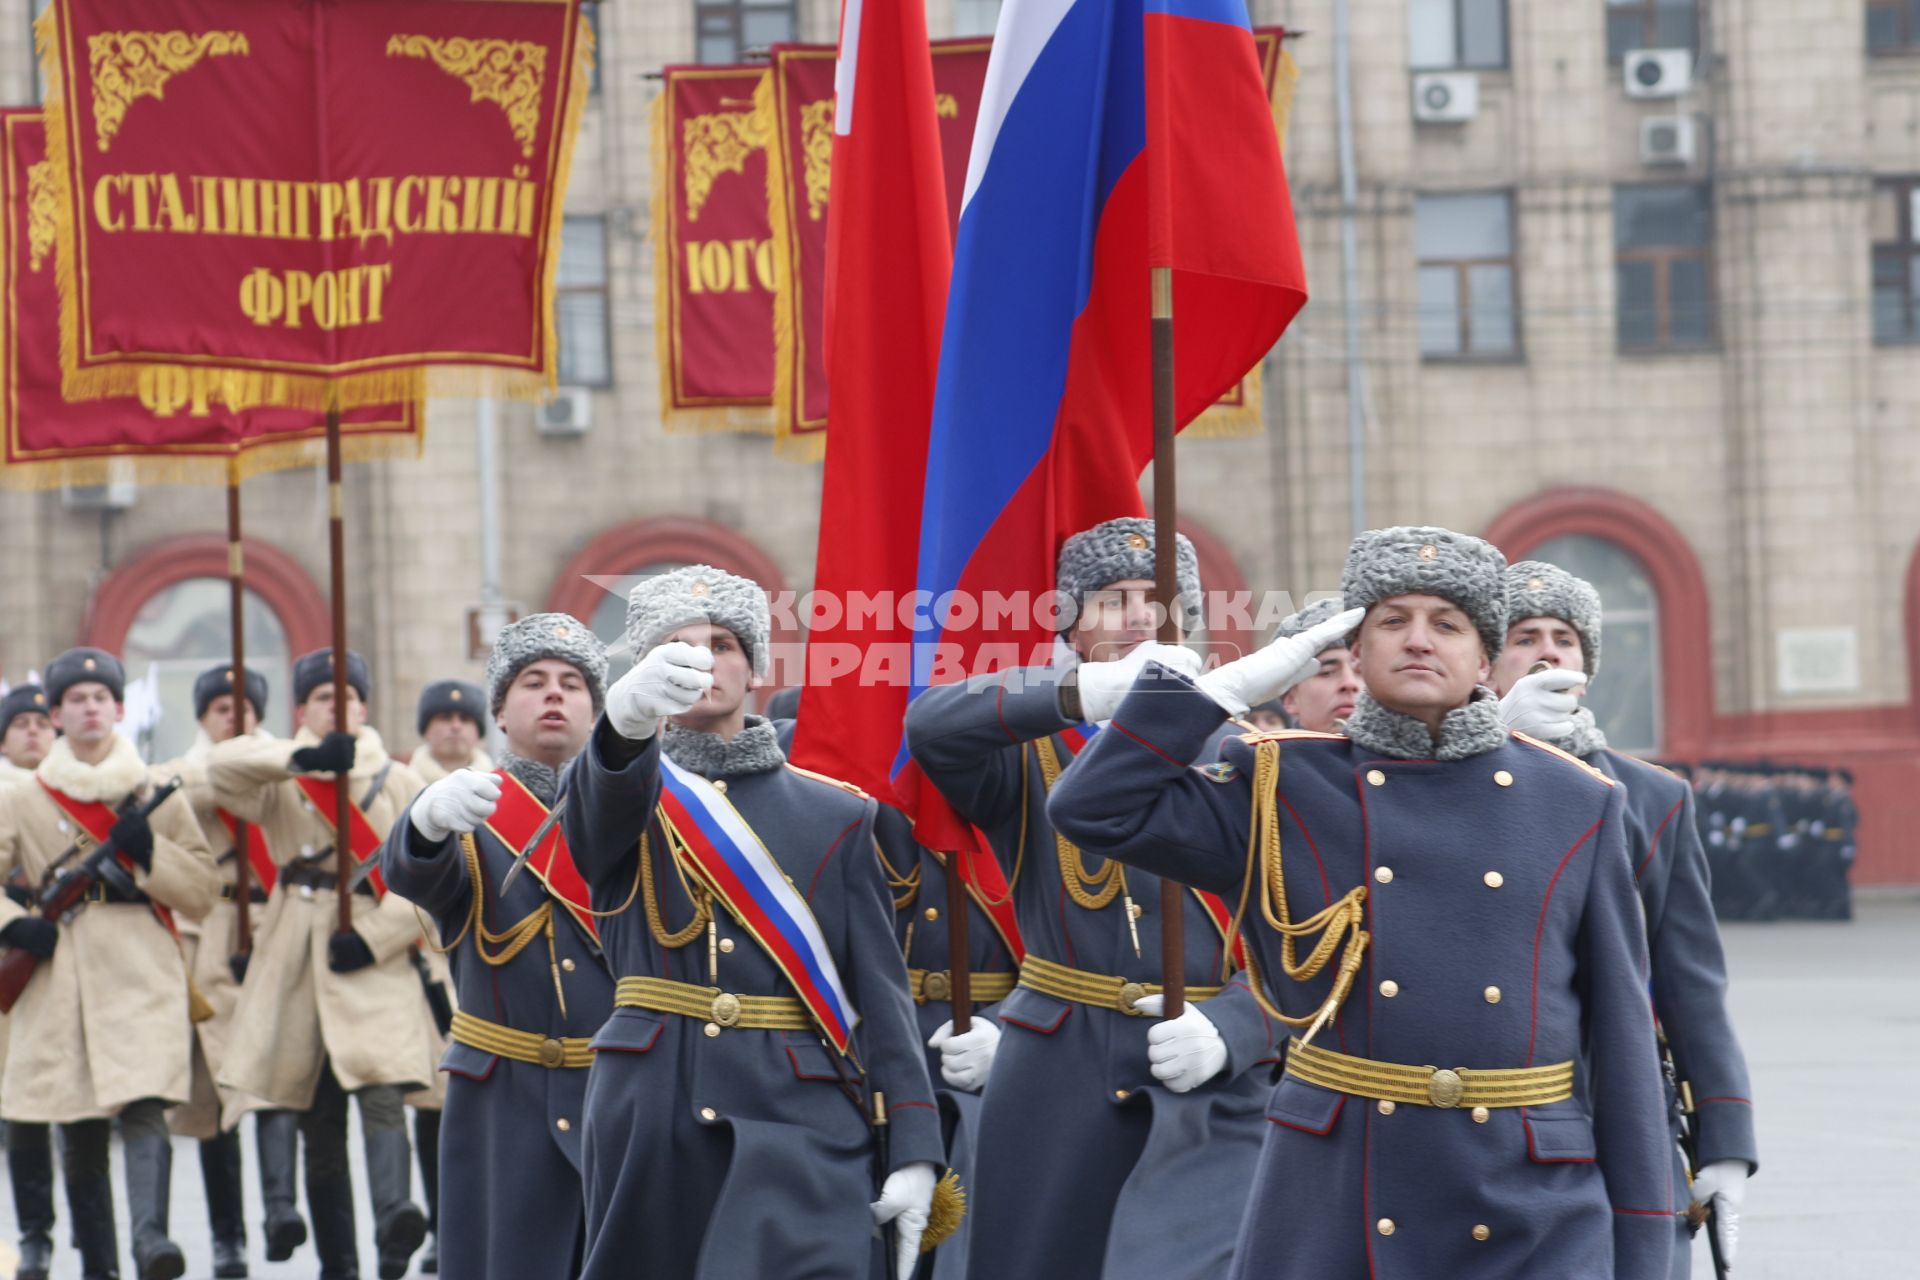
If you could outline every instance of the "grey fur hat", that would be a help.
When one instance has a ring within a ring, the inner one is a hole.
[[[765,676],[770,668],[770,611],[765,589],[751,580],[705,565],[692,565],[645,579],[630,591],[626,621],[627,641],[636,661],[674,631],[691,623],[707,622],[730,630],[746,649],[754,675]]]
[[[1581,640],[1585,673],[1591,678],[1596,675],[1601,649],[1603,605],[1597,590],[1589,583],[1550,563],[1530,560],[1513,564],[1506,570],[1509,596],[1508,627],[1530,618],[1545,617],[1558,619],[1573,627]]]
[[[1345,609],[1341,596],[1328,596],[1283,619],[1276,628],[1275,639],[1288,638],[1300,635],[1309,629],[1332,618]],[[1328,643],[1325,648],[1341,647],[1350,641],[1350,635]]]
[[[1063,543],[1057,562],[1056,587],[1068,604],[1062,612],[1062,631],[1072,629],[1088,595],[1122,580],[1155,580],[1155,521],[1141,517],[1118,517],[1072,535]],[[1202,620],[1202,598],[1197,556],[1191,541],[1183,534],[1176,534],[1176,575],[1185,632],[1190,637],[1199,631]]]
[[[1427,594],[1449,600],[1467,613],[1482,638],[1490,662],[1502,651],[1507,625],[1506,557],[1486,540],[1437,527],[1403,526],[1365,531],[1352,541],[1342,577],[1341,594],[1347,607],[1369,608],[1381,600],[1404,594]]]
[[[525,668],[538,661],[551,658],[574,666],[586,680],[596,717],[603,706],[608,668],[605,648],[587,625],[567,613],[545,612],[523,617],[500,630],[488,661],[485,674],[490,711],[497,718],[511,684]]]

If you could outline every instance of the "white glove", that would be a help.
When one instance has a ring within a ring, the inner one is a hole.
[[[609,689],[604,706],[609,723],[622,738],[637,743],[651,738],[658,729],[659,720],[690,711],[713,684],[712,669],[714,660],[712,650],[677,641],[655,647]]]
[[[1579,694],[1587,683],[1587,676],[1580,671],[1557,669],[1531,674],[1521,678],[1500,702],[1499,711],[1504,728],[1551,742],[1565,737],[1573,731],[1572,715],[1579,707]]]
[[[1694,1201],[1709,1202],[1718,1232],[1723,1258],[1730,1271],[1733,1267],[1738,1241],[1740,1217],[1750,1171],[1749,1165],[1744,1160],[1724,1160],[1710,1163],[1696,1173],[1691,1186],[1691,1196]]]
[[[1193,1003],[1187,1003],[1179,1018],[1157,1022],[1148,1032],[1148,1056],[1152,1075],[1174,1093],[1189,1092],[1219,1074],[1227,1064],[1227,1047],[1216,1026]],[[1158,1016],[1164,1013],[1164,995],[1144,996],[1134,1003],[1135,1010],[1148,1016]]]
[[[870,1207],[876,1226],[894,1222],[897,1242],[895,1273],[897,1280],[907,1280],[917,1263],[920,1242],[928,1223],[930,1207],[938,1177],[935,1166],[927,1162],[915,1162],[895,1170],[887,1176],[878,1199]]]
[[[986,1019],[974,1017],[967,1032],[959,1035],[953,1033],[951,1020],[944,1022],[928,1039],[928,1046],[941,1052],[941,1075],[949,1086],[973,1092],[981,1091],[987,1081],[1002,1033],[998,1025]]]
[[[1351,633],[1363,619],[1365,610],[1354,607],[1312,627],[1298,635],[1275,640],[1262,649],[1227,663],[1199,678],[1199,687],[1231,716],[1244,715],[1251,706],[1277,699],[1316,670],[1319,652]]]
[[[1083,663],[1075,669],[1083,720],[1090,722],[1101,722],[1112,718],[1120,703],[1133,686],[1149,659],[1191,678],[1199,677],[1202,662],[1198,654],[1184,647],[1151,642],[1140,644],[1124,657],[1114,661]]]
[[[422,791],[410,807],[411,822],[423,839],[432,844],[439,844],[455,833],[471,833],[493,815],[501,794],[500,782],[493,774],[462,768],[431,784]]]

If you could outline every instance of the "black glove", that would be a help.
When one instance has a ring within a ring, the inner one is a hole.
[[[37,897],[31,887],[23,883],[15,881],[9,881],[4,887],[5,896],[24,908],[32,909]]]
[[[374,965],[375,959],[368,945],[356,931],[349,929],[333,932],[329,942],[329,969],[336,973],[349,973]]]
[[[343,774],[350,771],[355,758],[355,740],[352,734],[336,731],[327,734],[318,745],[297,749],[289,759],[294,768],[303,773],[328,773]]]
[[[17,919],[0,929],[0,941],[28,952],[41,960],[46,960],[52,955],[59,940],[58,925],[37,916],[28,916]]]
[[[118,851],[126,855],[144,870],[151,870],[154,848],[153,838],[148,819],[137,811],[130,811],[121,815],[111,829],[110,837]]]
[[[251,956],[251,951],[230,954],[227,964],[235,982],[243,985],[247,973]]]

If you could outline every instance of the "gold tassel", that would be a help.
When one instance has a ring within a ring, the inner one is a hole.
[[[967,1208],[967,1193],[953,1170],[949,1169],[937,1184],[929,1209],[928,1222],[920,1240],[920,1252],[930,1252],[956,1232],[963,1222]]]
[[[194,982],[189,977],[188,990],[190,1021],[195,1024],[207,1022],[215,1017],[215,1010]]]

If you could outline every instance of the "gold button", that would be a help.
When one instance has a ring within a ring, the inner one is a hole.
[[[1497,785],[1503,787],[1510,787],[1513,782],[1513,778],[1510,772],[1503,770],[1499,770],[1494,775],[1494,780]]]
[[[1385,884],[1389,883],[1393,880],[1394,874],[1390,867],[1382,866],[1375,870],[1374,874],[1374,878],[1378,883]]]
[[[1116,1089],[1114,1095],[1117,1101],[1125,1101],[1130,1095],[1130,1091],[1125,1089]]]
[[[567,972],[573,972],[576,968],[576,963],[571,957],[565,958],[561,961],[561,968]]]
[[[717,1119],[717,1113],[715,1109],[711,1107],[702,1107],[699,1112],[699,1116],[703,1121],[711,1123]]]
[[[1388,998],[1392,998],[1398,994],[1400,988],[1397,982],[1389,979],[1381,982],[1378,989],[1381,995]]]
[[[925,919],[930,922],[937,921],[939,917],[939,910],[935,907],[928,906],[923,913]]]
[[[1470,1113],[1474,1123],[1479,1124],[1486,1124],[1490,1116],[1490,1112],[1488,1108],[1484,1106],[1475,1106]]]
[[[1483,1242],[1489,1239],[1491,1234],[1490,1229],[1486,1224],[1477,1224],[1472,1228],[1471,1235],[1474,1240]]]
[[[730,938],[721,938],[718,943],[718,948],[721,953],[731,953],[735,948],[734,940]]]
[[[1483,993],[1486,1002],[1490,1004],[1498,1004],[1501,999],[1501,990],[1496,986],[1488,986]]]
[[[1499,871],[1488,871],[1482,878],[1487,887],[1495,889],[1502,887],[1505,878]]]
[[[707,1022],[704,1027],[704,1034],[710,1038],[720,1036],[721,1029],[719,1025],[712,1022]]]
[[[716,791],[724,795],[728,789],[728,785],[725,779],[714,779],[711,784]]]
[[[1376,1226],[1377,1232],[1383,1236],[1391,1236],[1396,1229],[1395,1224],[1391,1218],[1382,1218],[1377,1222]]]
[[[562,1132],[569,1132],[571,1128],[571,1123],[567,1118],[563,1117],[556,1120],[556,1127]]]
[[[1377,787],[1383,785],[1386,780],[1386,775],[1378,769],[1368,770],[1366,777],[1369,784]]]
[[[1396,1109],[1396,1104],[1393,1100],[1382,1099],[1377,1102],[1377,1110],[1382,1115],[1392,1115]]]

